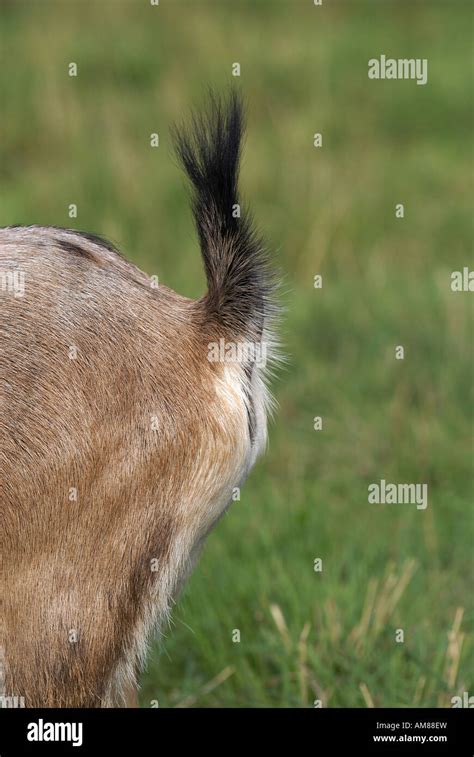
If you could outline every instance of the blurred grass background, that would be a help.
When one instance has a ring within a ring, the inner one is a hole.
[[[239,83],[248,103],[249,123],[241,185],[284,274],[282,338],[290,361],[274,388],[280,407],[270,431],[270,446],[236,502],[211,535],[200,562],[177,605],[163,642],[152,647],[141,690],[141,705],[222,707],[311,706],[318,699],[325,706],[450,706],[451,696],[473,690],[472,580],[472,295],[450,291],[450,273],[472,263],[472,120],[471,9],[468,2],[342,1],[316,8],[311,0],[207,2],[164,0],[155,8],[146,0],[1,1],[1,224],[30,223],[70,226],[106,235],[147,272],[185,295],[198,298],[204,291],[204,277],[181,175],[170,153],[169,125],[203,102],[208,84],[219,90],[229,84],[233,62],[241,64]],[[426,482],[430,503],[424,512],[411,505],[368,505],[367,485],[383,478],[391,482]],[[428,82],[368,80],[367,61],[380,55],[429,59]],[[323,431],[313,431],[313,417],[323,415]],[[395,345],[405,346],[405,360],[395,360]],[[78,205],[78,219],[68,219],[69,203]],[[77,62],[78,78],[68,77],[68,63]],[[405,205],[405,219],[395,218],[395,204]],[[314,132],[323,134],[323,148],[313,147]],[[150,148],[150,133],[159,133],[160,147]],[[405,643],[395,643],[395,629],[404,629]],[[323,276],[322,290],[312,287],[315,273]],[[322,573],[312,569],[317,557],[323,560]],[[232,641],[234,628],[240,630],[240,644]]]

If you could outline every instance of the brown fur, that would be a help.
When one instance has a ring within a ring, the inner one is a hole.
[[[163,619],[207,531],[224,509],[212,504],[238,485],[248,445],[246,408],[225,382],[225,366],[206,360],[209,337],[218,339],[222,330],[206,316],[205,301],[191,302],[163,286],[153,290],[146,275],[104,246],[79,235],[56,229],[0,229],[0,268],[20,268],[27,275],[24,297],[0,291],[0,452],[1,554],[5,556],[1,585],[2,613],[1,640],[5,663],[5,695],[25,697],[26,706],[98,707],[122,702],[143,658],[147,629]],[[75,360],[68,355],[72,344],[78,349]],[[69,493],[77,488],[77,502]]]

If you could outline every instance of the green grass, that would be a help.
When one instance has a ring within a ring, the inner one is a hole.
[[[161,2],[159,8],[128,0],[33,2],[0,3],[4,61],[0,73],[3,102],[0,223],[35,223],[74,226],[107,235],[148,272],[189,297],[203,294],[204,279],[181,176],[170,154],[169,124],[202,100],[207,86],[225,87],[234,61],[241,63],[240,85],[248,100],[249,126],[242,177],[243,189],[284,273],[282,338],[290,360],[274,388],[280,406],[270,430],[270,445],[236,502],[209,538],[202,559],[174,610],[172,625],[151,651],[141,690],[142,706],[256,707],[347,706],[449,706],[452,695],[473,690],[472,574],[472,294],[451,292],[450,273],[472,263],[472,77],[469,3],[458,2],[340,2],[315,8],[311,2]],[[367,61],[381,55],[429,59],[429,79],[425,88],[412,81],[368,81]],[[422,512],[413,505],[368,505],[367,485],[382,478],[395,482],[426,482],[429,487],[429,507]],[[78,62],[78,78],[67,77],[67,64]],[[323,132],[323,148],[313,148],[313,133]],[[160,148],[148,146],[151,132],[160,134]],[[78,204],[78,219],[68,219],[68,204]],[[313,431],[313,417],[323,415],[323,431]],[[395,204],[405,205],[405,219],[395,219]],[[312,288],[316,273],[323,274],[323,289]],[[405,347],[405,360],[395,360],[395,346]],[[323,572],[313,571],[314,559],[322,558]],[[404,629],[404,643],[395,642],[396,629]],[[240,630],[240,644],[232,641],[234,629]]]

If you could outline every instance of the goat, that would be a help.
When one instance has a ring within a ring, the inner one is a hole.
[[[211,95],[208,109],[193,116],[189,125],[172,130],[176,153],[190,183],[193,213],[207,279],[207,295],[193,302],[161,284],[156,289],[147,275],[123,257],[113,245],[92,234],[57,227],[13,226],[0,229],[0,500],[2,512],[1,552],[3,557],[0,639],[3,697],[22,696],[27,707],[107,707],[131,704],[150,640],[168,620],[172,603],[196,562],[204,540],[230,503],[234,488],[241,486],[266,442],[270,400],[262,351],[269,360],[275,354],[273,332],[275,279],[267,251],[249,212],[240,208],[238,178],[244,122],[241,97],[233,89],[224,99]]]

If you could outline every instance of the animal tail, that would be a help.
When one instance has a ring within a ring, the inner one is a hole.
[[[191,185],[193,214],[206,273],[208,290],[203,301],[207,319],[218,324],[231,336],[259,339],[272,311],[272,297],[275,285],[264,242],[256,229],[250,212],[241,206],[238,186],[240,158],[244,131],[244,120],[242,100],[232,88],[226,98],[220,98],[211,92],[209,98],[209,107],[202,112],[193,114],[188,126],[174,129],[173,134],[176,153]]]

